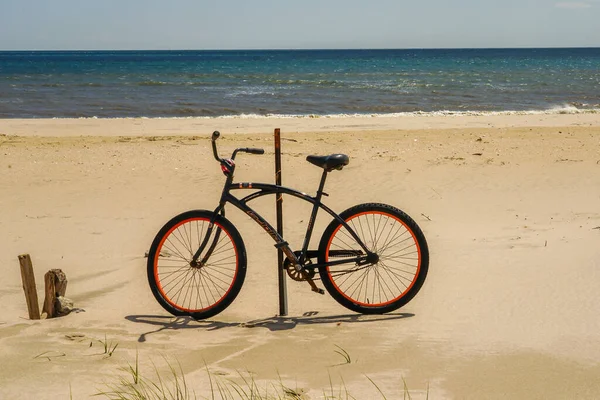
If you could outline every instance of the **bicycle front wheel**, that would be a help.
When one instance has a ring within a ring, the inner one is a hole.
[[[190,316],[196,319],[204,319],[218,314],[231,304],[241,289],[246,273],[246,253],[244,244],[238,230],[224,217],[217,215],[205,249],[196,263],[192,261],[193,256],[207,236],[211,219],[215,213],[205,210],[194,210],[179,215],[170,220],[159,232],[152,243],[148,256],[147,273],[150,287],[156,299],[163,308],[175,316]]]
[[[371,252],[377,255],[377,261],[369,264],[346,263],[319,269],[323,284],[334,299],[347,308],[356,312],[367,314],[379,314],[394,311],[409,302],[417,293],[423,285],[428,269],[429,260],[428,247],[423,233],[414,220],[401,210],[385,204],[371,203],[357,205],[341,213],[340,216]],[[326,229],[319,244],[319,264],[348,257],[354,257],[366,253],[344,225],[334,219]]]

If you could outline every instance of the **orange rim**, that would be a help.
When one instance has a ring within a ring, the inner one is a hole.
[[[173,307],[179,310],[189,312],[200,312],[208,310],[216,306],[225,299],[231,290],[238,274],[238,252],[235,244],[228,231],[215,221],[215,227],[219,227],[225,234],[220,237],[208,263],[203,268],[194,268],[189,265],[194,253],[200,245],[201,241],[205,234],[204,227],[209,225],[209,218],[189,218],[175,225],[163,236],[157,248],[154,260],[154,279],[161,297]],[[214,239],[210,238],[208,247]],[[158,264],[162,259],[164,264]]]
[[[388,213],[379,211],[368,211],[354,215],[346,221],[359,236],[370,251],[374,251],[380,258],[378,263],[353,272],[341,274],[340,277],[346,277],[338,281],[333,274],[336,272],[327,267],[327,271],[337,292],[350,301],[365,307],[382,307],[394,303],[406,295],[414,285],[420,273],[422,258],[420,246],[414,232],[401,220]],[[325,261],[329,261],[329,253],[333,243],[343,225],[339,225],[332,234],[327,245]],[[367,219],[364,225],[360,220],[357,226],[353,221],[362,216],[375,215],[379,215],[379,221],[371,221]],[[354,250],[362,249],[348,233],[343,231],[344,237],[342,241],[345,246],[350,239],[354,245]],[[395,228],[386,227],[387,222],[381,220],[383,217],[401,224]],[[390,298],[389,293],[393,291],[392,285],[399,290],[400,294]],[[367,270],[361,273],[362,277],[351,279],[352,275]],[[384,243],[380,242],[379,234],[385,236]],[[360,300],[361,293],[365,294],[365,300]],[[361,237],[361,233],[365,236],[365,229],[369,237]],[[391,245],[398,245],[398,248],[391,249]],[[372,281],[368,282],[371,274]],[[369,285],[373,286],[369,292]],[[341,245],[335,245],[341,249]],[[404,284],[405,280],[409,284]],[[382,272],[377,270],[381,268]]]

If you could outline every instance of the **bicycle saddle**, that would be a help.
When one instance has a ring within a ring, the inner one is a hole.
[[[349,157],[344,154],[333,154],[326,156],[321,156],[311,155],[307,156],[306,160],[316,166],[323,168],[328,172],[329,172],[335,169],[340,170],[349,163]]]

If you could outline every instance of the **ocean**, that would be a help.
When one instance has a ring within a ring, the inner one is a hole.
[[[317,116],[415,114],[554,113],[600,112],[600,48],[545,48],[541,49],[422,49],[400,50],[280,50],[222,51],[0,51],[0,118],[222,117]]]

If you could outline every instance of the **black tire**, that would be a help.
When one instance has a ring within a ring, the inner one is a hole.
[[[401,210],[385,204],[371,203],[353,206],[341,213],[340,217],[353,229],[369,250],[378,255],[378,262],[366,265],[344,264],[319,269],[322,281],[326,289],[336,301],[350,310],[365,314],[379,314],[391,312],[405,305],[415,296],[422,286],[427,275],[429,260],[428,247],[423,233],[414,220]],[[357,251],[365,253],[348,231],[338,220],[334,219],[325,230],[319,245],[319,263],[325,263],[331,258],[354,257]]]
[[[153,294],[161,306],[170,313],[176,316],[190,316],[196,319],[206,319],[219,313],[229,306],[239,293],[245,279],[247,262],[244,243],[238,231],[228,220],[221,216],[217,216],[211,236],[202,257],[210,247],[218,233],[217,243],[210,257],[202,267],[192,267],[190,261],[206,234],[213,212],[204,210],[194,210],[180,214],[169,221],[157,234],[152,244],[148,255],[147,268],[148,281]]]

